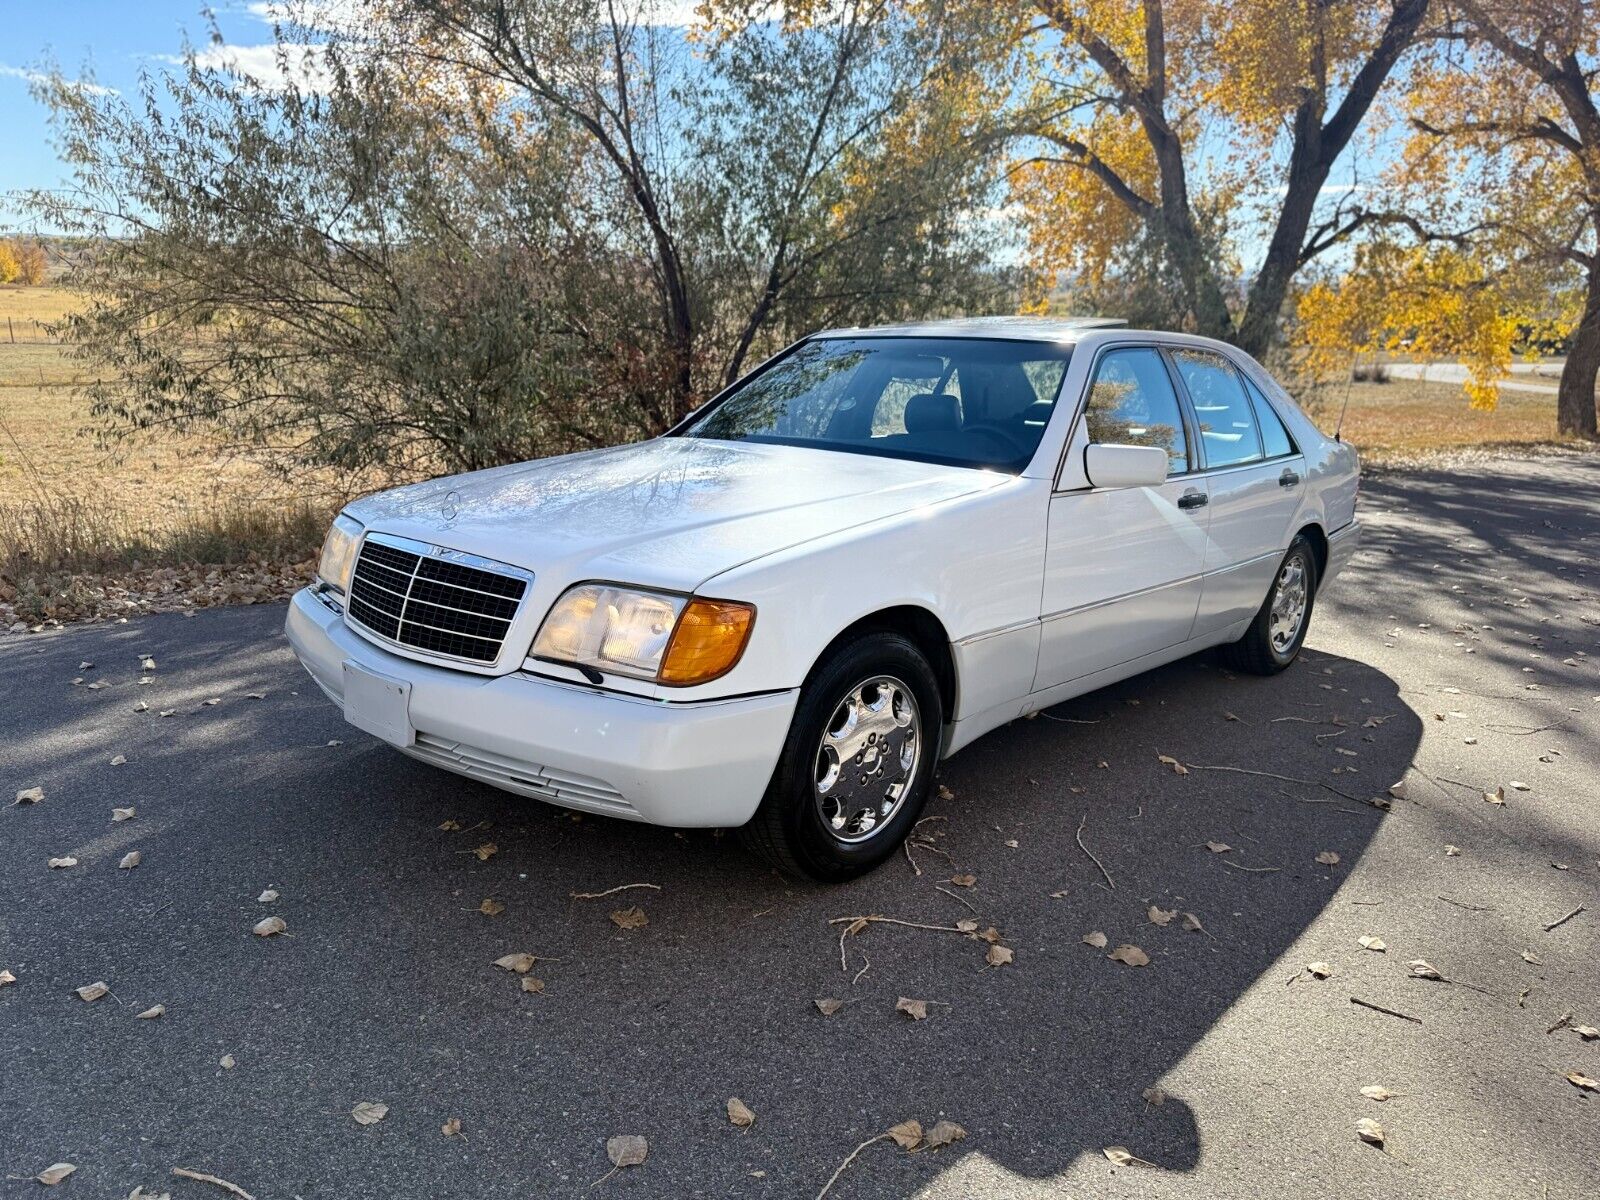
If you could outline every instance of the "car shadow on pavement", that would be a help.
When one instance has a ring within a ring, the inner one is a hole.
[[[934,1155],[876,1147],[851,1165],[830,1196],[905,1196],[982,1161],[1023,1180],[1047,1180],[1114,1145],[1168,1172],[1189,1172],[1204,1156],[1209,1113],[1165,1082],[1250,989],[1273,988],[1309,1010],[1349,1005],[1340,983],[1307,977],[1295,942],[1328,907],[1371,899],[1345,883],[1386,818],[1371,802],[1406,772],[1422,731],[1390,678],[1355,661],[1313,653],[1276,679],[1234,677],[1204,657],[1185,661],[999,729],[945,764],[916,845],[857,883],[829,889],[788,881],[747,856],[730,833],[658,829],[561,812],[413,762],[343,724],[276,637],[282,609],[146,621],[5,651],[7,668],[40,701],[15,717],[3,759],[6,786],[46,785],[46,803],[3,813],[0,965],[22,964],[0,1038],[8,1085],[31,1119],[2,1135],[7,1164],[54,1161],[67,1147],[124,1190],[184,1161],[271,1195],[397,1195],[482,1197],[580,1194],[605,1172],[604,1139],[620,1132],[647,1136],[650,1160],[606,1184],[627,1195],[813,1194],[855,1145],[905,1119],[959,1122],[967,1139]],[[113,686],[93,694],[67,684],[82,653]],[[361,1099],[391,1105],[382,1126],[360,1130],[345,1115]],[[70,989],[104,978],[120,1007],[79,1003]],[[758,1114],[752,1131],[734,1130],[722,1109],[736,1095]],[[268,913],[285,918],[286,936],[251,937],[251,925]],[[525,978],[493,964],[519,951],[538,960]],[[158,655],[157,684],[137,685],[142,652]],[[1123,943],[1149,955],[1139,968],[1107,957]],[[1217,1069],[1273,1088],[1236,1057]],[[901,996],[928,1002],[926,1021],[896,1011]],[[159,1023],[123,1019],[158,1001],[168,1009]],[[989,964],[988,928],[1015,961]],[[138,806],[135,821],[109,825],[112,804]],[[45,857],[71,852],[81,866],[48,872]],[[127,846],[143,850],[137,870],[114,869]],[[446,1119],[459,1118],[468,1141],[440,1139]],[[637,905],[645,924],[612,919]],[[825,1017],[816,999],[846,1002]]]

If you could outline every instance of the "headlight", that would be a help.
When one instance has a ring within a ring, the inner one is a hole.
[[[323,544],[317,576],[327,586],[344,594],[348,589],[350,576],[356,552],[364,527],[352,518],[342,513],[334,520]]]
[[[534,657],[594,668],[674,686],[690,686],[722,676],[736,664],[750,635],[755,613],[753,606],[736,602],[707,600],[598,584],[582,584],[567,590],[547,615],[531,649]]]

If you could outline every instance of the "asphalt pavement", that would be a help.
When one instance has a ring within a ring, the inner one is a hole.
[[[231,608],[0,638],[0,801],[37,786],[45,799],[0,810],[0,1000],[0,1196],[224,1198],[220,1185],[172,1177],[174,1166],[218,1176],[257,1198],[814,1197],[855,1148],[903,1120],[958,1123],[966,1136],[937,1150],[871,1142],[832,1184],[833,1197],[1579,1197],[1600,1191],[1600,1095],[1567,1078],[1600,1079],[1600,1046],[1572,1026],[1600,1026],[1600,457],[1558,456],[1376,476],[1363,487],[1364,550],[1319,600],[1307,653],[1277,679],[1234,678],[1207,656],[1179,663],[998,730],[944,765],[920,850],[851,885],[828,889],[787,882],[745,855],[732,836],[579,818],[416,764],[346,725],[298,667],[281,635],[283,607]],[[608,1137],[647,1138],[645,1163],[609,1174]],[[957,929],[967,919],[992,928],[1014,961],[990,966],[988,942]],[[50,1192],[30,1178],[57,1161],[78,1169]],[[537,957],[526,978],[494,964],[513,952]],[[637,904],[648,923],[624,929],[610,915]],[[756,1114],[747,1130],[727,1118],[730,1096]],[[1382,1124],[1382,1148],[1357,1137],[1361,1117]],[[1123,943],[1148,955],[1145,967],[1108,958]],[[388,1106],[369,1126],[350,1116],[362,1101]],[[899,997],[927,1001],[925,1021],[896,1010]],[[85,1002],[73,990],[103,980],[110,994]],[[251,934],[266,916],[282,917],[283,935]],[[914,925],[833,923],[870,914]]]

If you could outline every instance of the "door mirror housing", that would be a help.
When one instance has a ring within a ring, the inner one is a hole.
[[[1092,486],[1100,488],[1122,488],[1156,486],[1164,483],[1167,478],[1169,460],[1167,451],[1160,447],[1094,443],[1086,446],[1084,462],[1086,474]]]

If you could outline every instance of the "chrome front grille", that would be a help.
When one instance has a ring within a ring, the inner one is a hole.
[[[351,577],[346,617],[352,624],[384,640],[429,654],[480,664],[495,663],[532,577],[502,564],[384,534],[366,535]]]

